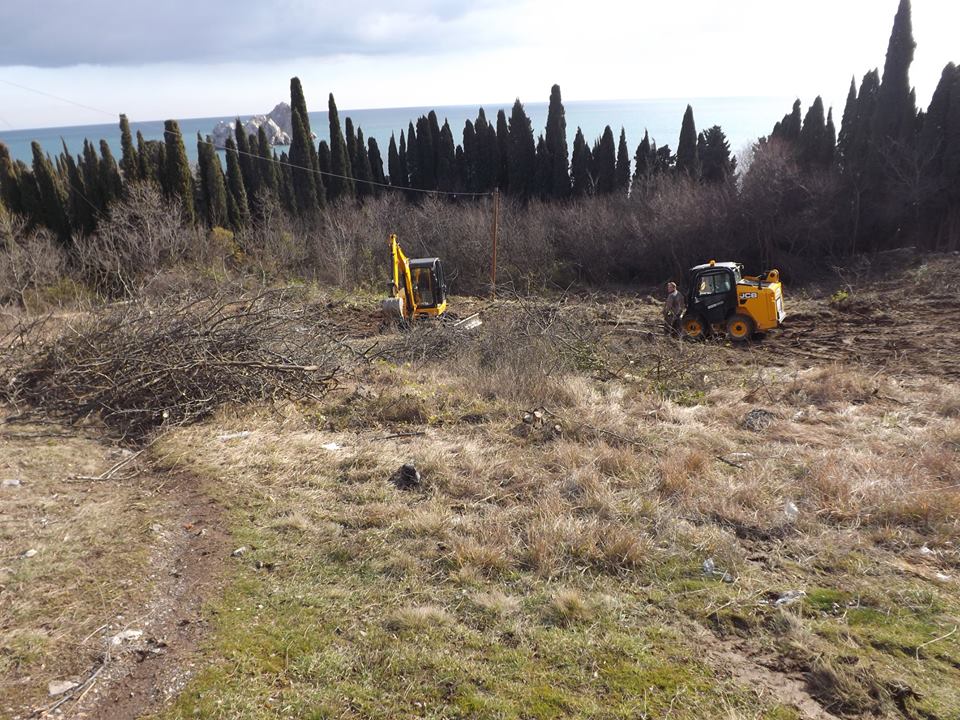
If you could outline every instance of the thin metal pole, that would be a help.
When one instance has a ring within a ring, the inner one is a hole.
[[[496,298],[497,249],[499,216],[500,194],[498,187],[494,192],[493,203],[492,249],[491,278],[491,300]]]

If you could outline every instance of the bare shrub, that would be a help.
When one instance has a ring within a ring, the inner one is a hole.
[[[80,271],[94,286],[112,294],[133,294],[141,280],[181,261],[200,246],[196,233],[185,224],[181,208],[178,202],[165,199],[156,186],[149,182],[129,185],[125,199],[111,205],[109,217],[99,223],[96,233],[76,243],[75,252]]]
[[[63,278],[66,266],[66,255],[51,233],[44,228],[30,229],[24,218],[0,211],[0,304],[13,302],[30,310],[29,303],[31,297],[36,298],[38,289],[57,283]]]

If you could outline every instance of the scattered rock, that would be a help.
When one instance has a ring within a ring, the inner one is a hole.
[[[774,605],[780,607],[790,605],[796,602],[806,596],[805,590],[793,590],[782,594],[775,602]]]
[[[776,419],[776,415],[768,411],[758,408],[756,408],[747,413],[741,422],[742,427],[755,432],[759,432],[767,428]]]
[[[335,442],[331,442],[325,444],[320,447],[325,450],[333,452],[341,450],[342,446]]]
[[[717,569],[713,558],[707,558],[702,565],[703,574],[708,577],[714,577],[718,578],[725,583],[733,583],[735,578],[727,572]]]
[[[119,645],[126,641],[134,641],[139,639],[143,634],[143,630],[125,630],[112,637],[111,641],[113,645]]]
[[[34,557],[38,554],[37,550],[31,548],[24,552],[21,557],[27,559]]]
[[[20,479],[16,478],[11,478],[5,479],[0,484],[3,487],[20,487],[21,483]]]
[[[51,697],[61,695],[79,686],[78,683],[65,680],[57,680],[55,681],[51,681],[48,685],[48,692]]]
[[[389,481],[399,489],[404,490],[408,490],[420,487],[422,482],[422,477],[420,473],[413,464],[404,464],[390,477]]]
[[[244,555],[249,549],[245,546],[241,546],[236,549],[231,553],[232,557],[240,557]]]
[[[943,573],[938,572],[936,575],[936,579],[939,581],[944,582],[948,582],[951,580],[951,576]]]
[[[230,433],[223,434],[218,436],[218,440],[222,441],[226,441],[234,439],[238,439],[247,437],[252,434],[251,431],[242,431],[238,432]]]
[[[795,522],[799,516],[799,508],[792,500],[785,501],[783,510],[786,520],[791,523]]]

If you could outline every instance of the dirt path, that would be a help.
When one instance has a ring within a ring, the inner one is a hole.
[[[102,668],[63,707],[70,717],[112,720],[136,718],[159,709],[178,694],[198,668],[195,661],[198,648],[208,630],[208,621],[203,612],[204,602],[218,594],[225,579],[225,565],[230,552],[228,535],[223,524],[221,508],[201,491],[199,480],[191,475],[172,473],[157,477],[158,491],[169,504],[167,520],[154,530],[161,536],[160,548],[152,558],[154,591],[141,608],[129,613],[130,620],[126,628],[104,630],[102,640],[104,651]],[[120,639],[125,629],[130,639]]]

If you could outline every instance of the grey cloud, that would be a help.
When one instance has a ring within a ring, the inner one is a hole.
[[[512,5],[508,0],[407,0],[402,3],[373,0],[361,2],[293,0],[169,0],[156,2],[103,0],[36,0],[32,3],[0,2],[0,25],[5,40],[0,44],[0,66],[23,65],[42,67],[60,67],[80,64],[133,65],[161,62],[214,62],[278,60],[302,57],[322,57],[347,53],[366,55],[399,54],[430,54],[453,48],[497,45],[501,37],[495,28],[486,25],[479,34],[469,21],[471,12]]]

